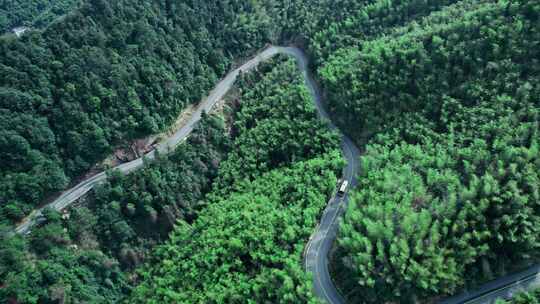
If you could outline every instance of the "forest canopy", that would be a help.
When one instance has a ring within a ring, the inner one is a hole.
[[[81,178],[119,147],[169,128],[183,110],[200,101],[227,71],[268,43],[297,44],[306,49],[335,124],[365,150],[357,189],[351,192],[350,204],[341,225],[331,267],[337,281],[350,300],[357,303],[412,302],[450,294],[538,261],[540,209],[539,97],[540,93],[540,5],[539,1],[479,0],[330,0],[200,1],[86,0],[71,11],[60,1],[63,17],[17,39],[11,35],[0,36],[0,221],[17,222],[34,208]],[[255,302],[314,303],[310,279],[301,266],[301,252],[336,182],[341,165],[338,137],[318,119],[306,87],[292,60],[278,58],[239,79],[228,118],[205,117],[187,144],[126,178],[111,172],[110,179],[69,212],[71,219],[47,210],[46,221],[27,238],[2,239],[0,254],[0,296],[23,303],[53,302],[59,300],[113,302],[126,298],[133,302],[186,301],[196,303],[240,302],[247,298]],[[37,10],[25,8],[19,0],[10,17],[0,10],[0,22],[9,27],[42,19],[46,1],[30,1]]]
[[[5,0],[0,2],[0,33],[8,31],[15,27],[28,26],[35,28],[43,28],[57,19],[73,10],[79,2],[79,0]]]
[[[249,23],[250,36],[231,39],[230,29],[237,26],[235,10],[249,10],[249,4],[230,4],[213,1],[191,3],[187,1],[174,5],[132,0],[115,1],[89,0],[55,24],[51,24],[44,32],[31,32],[18,39],[7,37],[0,38],[0,154],[1,166],[0,187],[0,206],[2,217],[12,221],[20,220],[52,193],[63,189],[111,153],[115,147],[131,141],[166,129],[188,105],[198,103],[230,66],[233,58],[237,58],[256,45],[261,45],[272,36],[271,28],[261,26],[254,29]]]
[[[318,72],[328,93],[328,105],[341,127],[353,135],[357,142],[366,144],[358,188],[354,192],[339,233],[336,271],[353,302],[407,301],[457,292],[465,286],[492,279],[538,260],[540,245],[540,197],[539,88],[540,29],[538,18],[539,7],[526,2],[461,1],[412,24],[396,28],[382,36],[362,41],[358,47],[346,47],[333,53]]]
[[[184,302],[189,303],[223,303],[247,301],[251,303],[318,303],[312,292],[310,276],[303,270],[302,255],[304,246],[316,225],[317,218],[334,189],[343,164],[339,151],[339,137],[320,121],[302,77],[292,60],[277,58],[259,68],[257,72],[243,76],[236,86],[240,89],[232,127],[233,149],[220,166],[217,180],[207,198],[206,205],[193,223],[180,221],[166,243],[158,248],[151,262],[142,270],[143,282],[133,292],[130,302],[139,303]]]
[[[199,123],[186,143],[182,144],[172,153],[166,156],[162,155],[141,170],[125,176],[110,171],[108,181],[94,189],[81,203],[62,214],[49,210],[45,210],[45,222],[34,228],[29,237],[19,236],[7,237],[7,227],[1,227],[0,262],[0,280],[3,284],[0,290],[0,299],[22,303],[46,303],[58,301],[86,301],[90,303],[117,303],[128,294],[139,278],[133,271],[144,262],[153,246],[164,241],[178,218],[190,223],[194,219],[197,211],[201,209],[201,200],[210,190],[217,173],[218,165],[230,147],[222,119],[215,116],[205,116]]]

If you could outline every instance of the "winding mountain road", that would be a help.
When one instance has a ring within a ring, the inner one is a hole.
[[[308,59],[302,51],[295,47],[286,47],[270,46],[248,61],[228,74],[216,86],[207,97],[202,100],[195,112],[190,118],[189,122],[155,148],[161,153],[167,153],[188,137],[201,117],[202,112],[209,112],[214,105],[230,90],[239,74],[250,71],[260,63],[269,59],[278,54],[285,54],[295,58],[303,75],[321,119],[326,120],[332,128],[339,131],[331,121],[329,116],[323,107],[321,93],[316,83],[310,75],[308,67]],[[338,226],[338,219],[347,201],[347,194],[343,198],[333,197],[325,210],[320,223],[310,240],[305,253],[306,269],[314,274],[315,279],[314,290],[317,295],[331,303],[344,303],[332,282],[328,270],[327,255],[335,238]],[[67,207],[91,190],[95,186],[107,179],[106,173],[102,172],[83,181],[77,185],[61,194],[58,198],[49,204],[36,210],[20,224],[16,227],[15,232],[22,234],[28,234],[33,226],[39,222],[44,208],[52,208],[59,211]],[[348,164],[344,171],[344,179],[348,180],[352,187],[356,184],[355,176],[358,168],[357,163],[359,151],[350,139],[343,135],[342,148]],[[154,150],[142,157],[120,165],[114,168],[122,173],[127,174],[144,166],[144,159],[154,159],[156,154]]]
[[[337,232],[339,225],[339,220],[348,202],[348,192],[342,197],[335,195],[330,199],[325,209],[318,225],[315,231],[312,235],[307,245],[304,253],[305,269],[312,274],[314,279],[313,286],[315,294],[320,298],[331,304],[341,304],[345,303],[344,299],[339,293],[332,281],[328,267],[329,260],[328,255],[336,237]],[[298,48],[282,48],[283,52],[296,58],[299,68],[302,72],[307,86],[310,91],[315,105],[321,118],[328,122],[329,126],[340,133],[342,137],[341,147],[345,158],[347,162],[347,166],[343,170],[343,180],[348,180],[350,188],[356,186],[357,182],[356,177],[359,168],[358,163],[360,154],[359,150],[351,140],[346,136],[342,134],[339,130],[332,122],[322,103],[322,95],[317,84],[309,73],[307,57]]]
[[[188,123],[158,145],[156,149],[162,154],[167,153],[188,137],[201,117],[203,112],[209,112],[212,108],[232,87],[239,74],[250,71],[261,63],[278,54],[285,54],[295,58],[302,73],[315,105],[321,119],[327,121],[330,127],[341,134],[339,130],[332,122],[322,103],[322,95],[318,86],[309,72],[307,56],[297,47],[289,47],[269,46],[239,67],[228,73],[200,103],[193,115],[189,119]],[[328,254],[336,237],[340,218],[348,203],[348,193],[341,197],[336,195],[330,199],[317,227],[310,239],[304,252],[305,264],[305,269],[313,275],[314,281],[313,285],[315,294],[326,302],[332,304],[344,304],[345,300],[339,293],[332,281],[328,268]],[[500,294],[507,295],[518,288],[538,285],[538,274],[540,270],[536,269],[534,276],[530,275],[525,279],[521,276],[515,277],[506,277],[473,293],[469,293],[448,299],[443,304],[472,303],[492,303],[493,299]],[[42,219],[42,213],[45,208],[52,208],[59,211],[67,207],[91,190],[96,185],[103,182],[108,177],[104,171],[81,182],[72,188],[65,191],[54,201],[36,210],[14,229],[16,233],[25,234],[30,233],[32,227]],[[358,162],[360,154],[359,150],[349,138],[342,134],[341,146],[347,165],[343,170],[343,180],[349,181],[350,188],[354,188],[357,184],[356,176],[359,169]],[[114,168],[122,173],[127,174],[144,166],[144,159],[154,159],[156,155],[155,149],[141,158],[122,164]],[[510,292],[508,287],[500,287],[501,283],[512,288]]]

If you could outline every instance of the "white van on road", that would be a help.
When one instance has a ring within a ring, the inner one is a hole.
[[[346,180],[344,180],[341,184],[339,189],[337,193],[339,197],[343,197],[347,191],[348,189],[348,185],[350,183]]]

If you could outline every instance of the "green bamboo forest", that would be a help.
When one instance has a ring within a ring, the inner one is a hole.
[[[19,1],[5,0],[0,3],[0,33],[4,33],[16,27],[25,26],[35,28],[44,28],[58,19],[69,13],[75,8],[79,2],[78,0],[37,0]]]
[[[319,274],[306,270],[305,253],[333,200],[341,203],[342,215],[336,218],[335,236],[326,259],[332,285],[342,297],[341,303],[437,303],[465,291],[474,291],[487,282],[497,282],[540,263],[540,0],[527,0],[99,0],[0,0],[0,303],[104,303],[333,303],[320,297],[314,286]],[[139,142],[160,141],[181,124],[227,74],[271,45],[301,48],[309,62],[306,73],[312,76],[319,90],[313,93],[297,60],[281,53],[240,74],[226,95],[210,112],[203,112],[188,138],[167,153],[157,152],[155,159],[143,157],[143,168],[123,175],[109,163],[123,164],[145,154],[131,151]],[[13,231],[69,189],[103,171],[108,177],[61,211],[48,208],[27,234]],[[360,150],[358,173],[344,198],[338,191],[347,162],[340,134],[346,135]],[[497,301],[502,304],[540,303],[540,292],[534,288]],[[321,118],[314,98],[319,93],[332,122]],[[13,28],[29,27],[21,36],[13,34]]]

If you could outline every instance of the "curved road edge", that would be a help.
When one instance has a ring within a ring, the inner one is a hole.
[[[522,292],[535,288],[540,288],[540,264],[531,267],[523,271],[505,276],[494,280],[480,286],[471,292],[465,291],[460,294],[450,297],[441,301],[440,304],[491,304],[495,303],[497,299],[509,299]]]
[[[336,237],[339,226],[339,220],[346,208],[348,201],[348,192],[342,197],[335,195],[330,199],[315,230],[306,246],[304,253],[305,270],[313,274],[313,291],[320,298],[331,304],[344,304],[345,301],[333,283],[328,266],[329,261],[328,256]],[[343,152],[344,157],[347,161],[347,165],[343,170],[343,180],[347,180],[351,188],[355,187],[357,183],[356,177],[359,168],[358,163],[360,152],[353,142],[336,127],[332,122],[322,103],[322,94],[317,84],[309,73],[307,57],[299,48],[281,48],[283,52],[296,58],[300,70],[302,71],[305,82],[313,98],[314,103],[321,119],[327,121],[331,128],[339,132],[342,138],[341,148]]]

